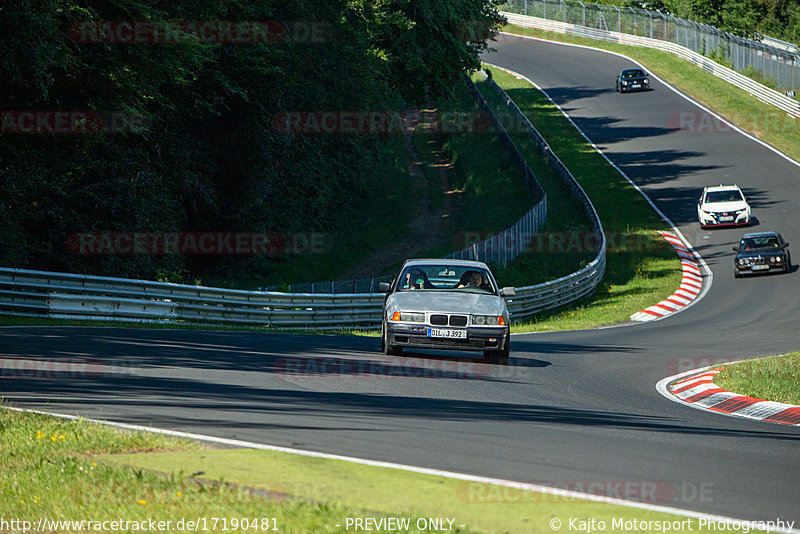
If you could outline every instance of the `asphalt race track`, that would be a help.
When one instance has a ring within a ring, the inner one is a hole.
[[[612,496],[743,519],[800,521],[800,428],[715,415],[670,402],[654,389],[659,379],[721,359],[734,359],[798,350],[799,273],[733,280],[731,251],[744,229],[701,231],[695,222],[695,202],[704,184],[738,183],[749,198],[758,223],[753,230],[778,229],[798,251],[793,261],[800,264],[800,168],[754,141],[728,130],[695,132],[680,128],[680,117],[697,117],[697,125],[710,122],[701,110],[654,79],[654,91],[620,95],[614,91],[615,74],[630,61],[606,53],[530,40],[506,40],[484,59],[523,74],[539,83],[605,153],[645,190],[702,255],[715,274],[706,298],[667,320],[609,329],[514,336],[510,367],[493,367],[460,357],[387,359],[378,353],[378,338],[91,328],[9,328],[0,330],[0,359],[22,358],[41,362],[39,376],[29,367],[3,370],[0,394],[16,405],[272,444],[576,489],[629,481],[630,492]],[[47,361],[80,362],[88,358],[96,364],[77,364],[57,379],[47,378]]]

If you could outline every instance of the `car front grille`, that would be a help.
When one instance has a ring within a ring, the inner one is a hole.
[[[770,263],[768,257],[760,256],[753,256],[749,257],[742,258],[744,259],[744,265],[767,265]]]
[[[450,326],[462,327],[467,325],[467,317],[462,315],[451,315],[449,322]]]
[[[712,212],[711,214],[714,218],[718,220],[721,217],[734,217],[734,218],[738,217],[741,212],[741,210],[737,210],[739,211],[719,212]]]
[[[463,327],[467,325],[467,316],[463,315],[455,315],[435,314],[430,315],[430,323],[435,326],[448,326]]]

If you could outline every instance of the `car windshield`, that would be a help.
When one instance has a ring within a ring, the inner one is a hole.
[[[707,203],[730,202],[736,202],[744,200],[740,191],[736,190],[725,190],[721,191],[711,191],[706,193],[704,202]]]
[[[625,78],[641,77],[645,75],[643,71],[638,69],[634,69],[632,70],[626,70],[622,72],[622,77]]]
[[[496,289],[487,270],[481,268],[449,265],[445,264],[435,265],[418,265],[408,266],[401,274],[397,287],[397,291],[443,290],[491,294],[496,294]]]
[[[780,244],[777,236],[771,235],[765,236],[755,236],[743,238],[740,243],[739,250],[769,249],[780,248]]]

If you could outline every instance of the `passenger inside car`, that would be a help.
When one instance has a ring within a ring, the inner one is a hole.
[[[425,272],[420,269],[412,269],[403,274],[401,288],[403,290],[432,289],[435,287],[429,281]]]

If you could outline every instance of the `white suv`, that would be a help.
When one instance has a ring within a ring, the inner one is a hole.
[[[701,227],[732,226],[749,225],[751,221],[751,210],[740,188],[736,185],[706,186],[697,204],[697,215]]]

